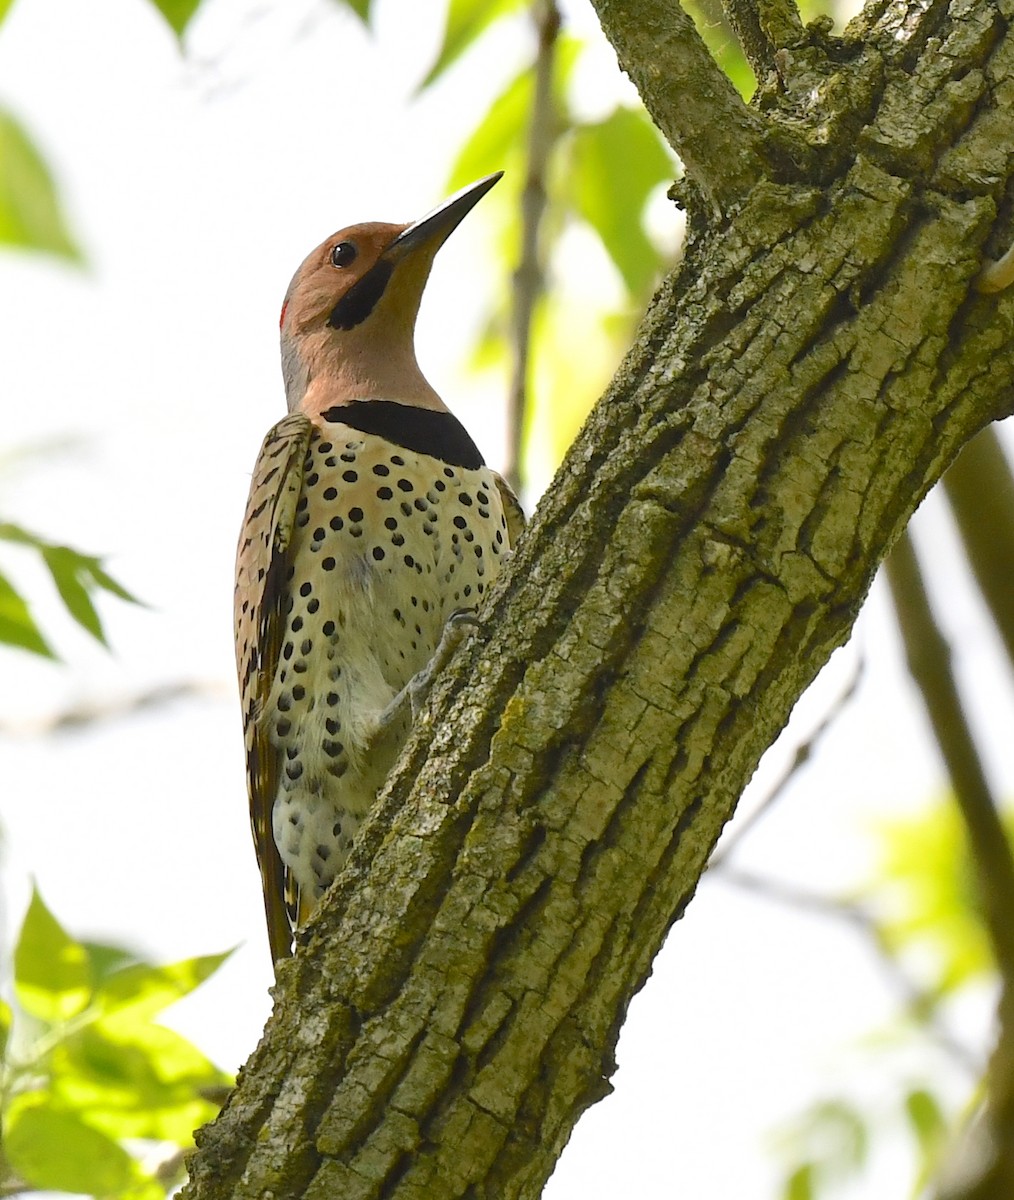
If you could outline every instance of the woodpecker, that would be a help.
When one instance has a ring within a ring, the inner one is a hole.
[[[291,954],[292,934],[306,919],[342,866],[356,831],[380,790],[409,731],[417,699],[454,644],[457,622],[480,603],[524,524],[519,503],[503,479],[487,467],[472,438],[426,380],[417,363],[413,339],[416,316],[435,253],[460,221],[501,176],[499,172],[477,182],[412,224],[364,223],[340,230],[311,252],[298,269],[285,295],[280,318],[281,355],[288,414],[267,433],[255,465],[237,555],[235,602],[236,650],[244,727],[250,811],[273,961]]]

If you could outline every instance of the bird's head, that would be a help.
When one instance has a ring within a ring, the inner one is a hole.
[[[301,264],[287,290],[280,317],[282,363],[289,411],[301,410],[311,417],[334,406],[358,400],[393,400],[439,410],[445,406],[419,370],[414,351],[414,328],[420,301],[436,252],[467,213],[502,175],[496,172],[459,192],[411,225],[365,223],[341,229],[316,248]]]

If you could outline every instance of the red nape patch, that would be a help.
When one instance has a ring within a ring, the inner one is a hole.
[[[281,311],[279,319],[279,328],[283,324],[288,305],[287,300],[283,305]]]

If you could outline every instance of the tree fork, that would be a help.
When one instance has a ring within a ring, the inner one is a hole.
[[[279,975],[274,1014],[221,1117],[200,1133],[188,1197],[398,1198],[537,1197],[582,1110],[606,1093],[622,1016],[671,926],[691,898],[708,856],[758,760],[831,650],[845,640],[878,564],[923,496],[968,438],[1013,407],[1014,290],[985,296],[972,286],[986,253],[999,257],[1011,240],[1009,177],[1014,157],[1014,41],[1009,0],[880,4],[837,63],[800,54],[798,70],[827,70],[808,111],[790,82],[772,85],[750,117],[805,148],[811,176],[789,181],[774,168],[731,203],[723,166],[704,174],[703,193],[718,179],[724,217],[709,226],[697,217],[683,265],[662,285],[614,382],[583,428],[483,615],[487,633],[469,641],[445,672],[344,872]],[[823,142],[827,129],[853,131],[841,145]]]

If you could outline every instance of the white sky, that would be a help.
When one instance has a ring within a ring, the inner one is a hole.
[[[381,4],[378,42],[324,0],[211,0],[192,32],[187,60],[142,0],[19,0],[0,33],[0,100],[20,114],[58,174],[69,214],[91,265],[83,273],[31,256],[0,255],[0,320],[6,336],[0,369],[5,454],[31,447],[36,453],[0,473],[0,514],[107,558],[111,571],[152,606],[102,605],[116,655],[94,648],[48,604],[38,608],[67,663],[57,667],[0,649],[0,726],[20,733],[0,739],[6,946],[23,910],[32,873],[55,912],[76,934],[125,942],[160,960],[242,946],[216,979],[174,1012],[173,1021],[226,1068],[236,1068],[252,1049],[268,1011],[269,963],[247,815],[230,631],[233,552],[251,467],[264,430],[283,413],[276,319],[285,284],[304,253],[334,229],[357,219],[411,220],[441,199],[452,153],[498,85],[518,68],[524,37],[508,30],[466,70],[417,103],[412,95],[436,36],[438,3]],[[920,1078],[925,1064],[895,1054],[892,1074],[860,1071],[854,1041],[889,1018],[898,1002],[866,947],[847,930],[709,880],[675,929],[624,1029],[616,1094],[584,1117],[546,1193],[553,1200],[626,1195],[634,1174],[641,1197],[773,1197],[779,1170],[768,1133],[817,1095],[839,1090],[887,1106],[897,1078]],[[868,663],[859,696],[740,855],[743,866],[817,890],[854,887],[870,868],[870,831],[879,816],[913,810],[942,788],[941,771],[903,673],[884,592],[876,587],[857,636],[802,706],[796,728],[810,729],[849,675],[859,646]],[[442,252],[419,326],[420,356],[431,377],[495,462],[502,442],[496,391],[479,394],[459,366],[485,293],[503,267],[484,251],[481,205]],[[942,504],[930,501],[925,516],[963,673],[997,787],[1010,793],[1012,698],[993,637],[960,570]],[[114,704],[148,687],[197,681],[203,696],[56,738],[31,733],[46,716],[75,704]],[[890,1150],[875,1165],[876,1195],[901,1195],[905,1156]],[[3,548],[2,563],[35,595],[46,587],[27,559]],[[973,1045],[987,1036],[988,996],[958,1015]],[[792,741],[763,765],[753,799],[791,751]],[[603,95],[622,87],[601,50]],[[576,0],[571,7],[584,28],[593,20]]]

